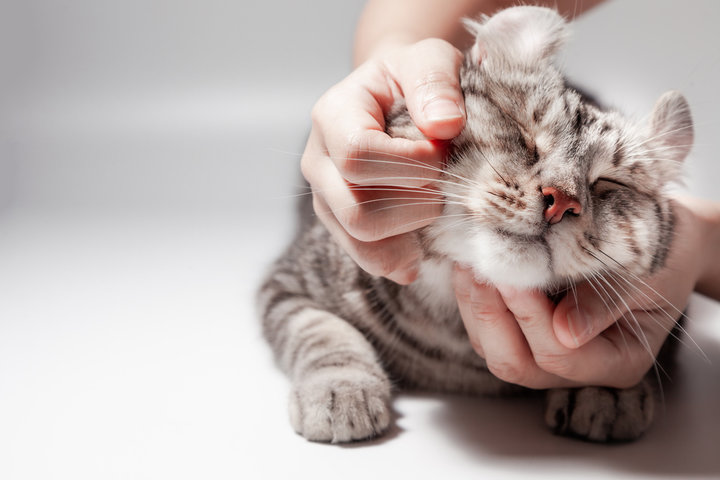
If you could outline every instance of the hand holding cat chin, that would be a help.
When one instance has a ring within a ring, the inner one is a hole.
[[[698,208],[691,199],[676,199],[674,206],[677,221],[676,238],[665,267],[647,279],[627,277],[638,289],[632,288],[624,281],[608,282],[614,285],[615,293],[607,285],[603,290],[586,283],[577,285],[576,294],[569,294],[556,306],[542,292],[521,290],[478,283],[469,269],[457,266],[454,273],[454,286],[461,315],[473,347],[486,361],[491,372],[503,380],[531,388],[552,388],[591,385],[625,388],[636,385],[653,364],[655,357],[687,302],[696,283],[702,274],[704,260],[696,252],[704,250],[713,237],[698,217]]]
[[[459,85],[459,70],[464,56],[449,43],[438,39],[429,39],[412,44],[393,47],[370,59],[321,97],[312,111],[313,127],[301,161],[303,174],[312,187],[314,211],[342,247],[367,272],[405,284],[412,282],[417,274],[417,263],[421,252],[412,231],[430,223],[442,210],[439,191],[424,187],[435,179],[441,171],[444,154],[442,142],[390,138],[385,132],[384,117],[395,102],[403,96],[413,120],[428,138],[451,139],[464,127],[464,104]]]
[[[615,328],[607,329],[583,345],[568,346],[560,341],[556,332],[559,317],[567,314],[568,308],[562,303],[555,307],[544,293],[536,290],[524,291],[477,283],[470,271],[457,267],[454,277],[456,296],[462,317],[472,345],[479,355],[485,359],[489,370],[501,380],[535,389],[573,387],[592,385],[626,388],[637,384],[652,364],[652,358],[638,339]],[[665,335],[654,335],[647,331],[653,324],[642,326],[655,354],[664,341]]]

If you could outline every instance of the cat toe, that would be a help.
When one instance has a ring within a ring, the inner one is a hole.
[[[388,429],[391,419],[389,403],[390,395],[389,382],[370,376],[366,378],[344,378],[329,376],[322,376],[300,382],[294,385],[290,398],[290,421],[296,432],[311,441],[339,443],[369,439],[380,435]]]
[[[548,391],[546,415],[546,423],[558,434],[571,436],[594,442],[616,442],[631,441],[640,437],[649,427],[653,419],[654,400],[651,388],[647,382],[642,382],[638,385],[628,389],[617,389],[601,387],[588,387],[577,389],[557,389]]]

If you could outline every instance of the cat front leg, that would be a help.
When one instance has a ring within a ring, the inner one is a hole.
[[[265,333],[273,348],[282,369],[287,372],[293,382],[289,400],[290,421],[295,431],[309,440],[335,443],[362,440],[380,435],[388,429],[391,419],[390,407],[391,385],[385,372],[378,361],[373,347],[360,332],[342,318],[315,306],[307,299],[287,296],[288,306],[277,305],[267,310],[265,321]]]
[[[586,387],[574,389],[552,389],[547,392],[546,422],[557,434],[566,435],[597,442],[630,441],[637,439],[649,428],[654,416],[655,394],[652,384],[646,377],[636,386],[625,389],[618,389],[606,387]]]

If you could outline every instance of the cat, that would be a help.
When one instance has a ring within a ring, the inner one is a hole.
[[[570,87],[552,61],[568,34],[568,24],[554,9],[524,6],[503,10],[493,16],[465,22],[477,40],[466,56],[460,73],[467,114],[466,128],[451,142],[445,171],[436,185],[446,199],[442,216],[420,231],[424,255],[418,279],[406,287],[362,271],[338,245],[317,218],[310,216],[293,244],[275,264],[260,290],[259,301],[264,333],[280,366],[292,380],[289,406],[291,427],[311,441],[344,442],[373,438],[387,431],[391,423],[391,392],[395,387],[478,394],[510,393],[520,389],[493,376],[471,346],[458,312],[450,277],[454,262],[471,266],[479,280],[554,293],[590,275],[613,269],[644,276],[663,267],[673,236],[673,207],[663,192],[666,184],[676,180],[694,137],[688,102],[677,92],[667,92],[657,102],[647,125],[634,124],[615,111],[605,111]],[[555,432],[592,441],[627,441],[640,437],[652,423],[656,392],[648,377],[628,390],[599,387],[548,390],[545,421]],[[387,132],[395,137],[424,138],[399,102],[386,117]]]

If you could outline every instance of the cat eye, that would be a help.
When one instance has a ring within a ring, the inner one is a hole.
[[[593,189],[604,184],[608,186],[613,187],[612,186],[625,188],[630,189],[628,185],[622,182],[612,179],[604,177],[600,177],[591,186]]]

